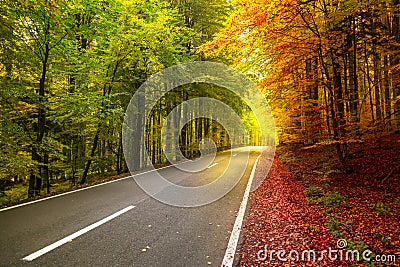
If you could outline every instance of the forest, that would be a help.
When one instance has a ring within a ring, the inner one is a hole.
[[[1,194],[11,197],[11,201],[17,201],[71,188],[104,177],[128,172],[122,151],[121,131],[125,110],[132,96],[140,85],[151,75],[162,69],[179,63],[202,60],[202,56],[196,53],[198,47],[207,42],[222,28],[229,13],[233,7],[224,1],[193,1],[189,2],[173,1],[85,1],[24,1],[1,1],[0,15],[1,45],[0,51],[1,99],[1,148],[0,187]],[[164,164],[166,159],[161,152],[159,133],[161,119],[175,104],[199,95],[207,95],[227,101],[245,116],[249,112],[244,104],[228,91],[203,85],[195,85],[175,89],[153,111],[146,130],[146,143],[150,151],[151,163]],[[194,157],[198,151],[198,140],[205,135],[215,139],[220,149],[227,147],[227,140],[220,125],[211,119],[198,119],[187,125],[181,135],[181,146],[185,157]],[[12,192],[7,192],[11,185],[22,185]],[[146,162],[142,162],[140,168],[146,167]]]
[[[240,266],[343,266],[398,266],[400,239],[399,217],[400,205],[399,177],[400,171],[400,49],[400,1],[302,0],[262,1],[236,1],[236,9],[222,31],[211,41],[199,48],[209,59],[227,62],[249,75],[263,91],[273,111],[279,142],[272,167],[265,181],[253,195],[247,219],[244,245],[240,248],[241,257]],[[299,248],[321,251],[327,248],[373,251],[373,260],[363,260],[350,262],[326,260],[312,264],[291,259],[285,262],[269,258],[266,251],[262,260],[255,255],[264,249],[263,244],[270,249],[283,249],[287,252]]]
[[[341,167],[347,173],[352,172],[350,146],[392,134],[397,138],[400,131],[400,10],[399,1],[311,0],[256,1],[242,0],[229,1],[219,0],[107,0],[101,1],[87,0],[0,1],[0,103],[2,110],[0,117],[0,190],[2,205],[74,188],[100,180],[105,177],[127,173],[122,150],[122,123],[126,108],[133,94],[148,77],[162,69],[179,63],[206,60],[227,64],[243,72],[260,87],[273,111],[280,144],[302,144],[312,148],[331,148]],[[250,133],[251,144],[258,145],[256,124],[248,106],[229,90],[205,84],[194,84],[175,89],[162,100],[146,123],[146,142],[151,163],[161,166],[168,162],[163,154],[159,130],[163,120],[175,105],[192,98],[206,96],[221,100],[233,108],[243,120]],[[229,149],[229,140],[222,126],[212,119],[198,118],[185,125],[180,135],[180,145],[184,156],[189,158],[199,156],[199,141],[205,137],[213,139],[220,150]],[[143,160],[138,169],[145,168],[148,161]],[[393,166],[392,170],[395,174],[400,166]]]
[[[124,153],[124,119],[132,98],[146,81],[164,69],[184,63],[207,62],[227,66],[243,74],[256,85],[267,101],[275,122],[276,138],[270,145],[276,154],[263,157],[263,152],[255,161],[253,170],[268,169],[256,190],[250,193],[242,231],[243,240],[231,260],[239,256],[240,266],[283,266],[281,261],[258,257],[267,244],[271,248],[324,250],[328,247],[371,252],[374,259],[349,262],[328,260],[318,262],[318,266],[393,266],[400,255],[400,0],[47,0],[0,0],[0,207],[7,209],[13,205],[32,201],[126,177],[133,173],[174,164],[165,153],[162,130],[168,116],[173,113],[172,121],[182,157],[173,160],[195,159],[202,155],[201,146],[205,139],[212,140],[220,155],[233,147],[231,138],[218,117],[198,117],[183,104],[207,96],[229,106],[241,120],[247,132],[248,146],[260,146],[264,137],[255,112],[243,98],[222,86],[200,82],[178,86],[164,95],[152,107],[148,117],[135,120],[132,128],[145,129],[133,139],[133,145],[142,145],[147,149],[132,150],[138,160],[128,167]],[[159,92],[155,89],[144,96],[139,94],[135,108],[137,115],[149,108],[145,97],[157,96]],[[194,217],[205,221],[202,229],[225,228],[206,216]],[[151,255],[151,245],[138,251],[139,255]],[[215,264],[208,255],[203,261]],[[314,261],[300,266],[316,266]],[[146,224],[146,231],[156,227]],[[72,201],[64,204],[72,209]],[[168,210],[161,206],[167,217]]]
[[[279,128],[279,135],[282,142],[300,141],[311,144],[334,145],[343,168],[350,171],[345,161],[348,155],[347,145],[384,132],[398,132],[400,128],[399,98],[400,93],[399,80],[399,1],[267,1],[253,2],[240,1],[240,8],[223,31],[210,43],[204,46],[203,50],[210,56],[225,56],[230,58],[234,64],[249,71],[255,76],[274,110],[275,119]]]

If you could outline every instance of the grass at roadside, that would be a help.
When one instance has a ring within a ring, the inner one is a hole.
[[[129,173],[117,174],[103,174],[102,175],[96,174],[89,175],[86,184],[80,185],[77,181],[75,184],[68,180],[59,180],[51,181],[50,193],[46,193],[46,189],[41,190],[41,195],[31,199],[27,198],[28,190],[28,186],[27,182],[23,183],[19,183],[8,187],[0,196],[0,208],[7,207],[23,203],[38,199],[47,197],[71,191],[114,180],[122,178],[130,175]],[[158,168],[166,167],[171,164],[155,164],[153,167],[157,169]],[[147,171],[153,169],[148,167],[148,168],[138,171],[137,172]]]
[[[113,175],[93,176],[89,177],[88,182],[83,185],[76,184],[72,184],[70,180],[60,180],[52,182],[50,189],[50,193],[46,193],[46,189],[41,190],[41,195],[34,198],[29,199],[27,198],[28,186],[26,183],[21,183],[8,187],[0,197],[0,208],[7,207],[42,198],[51,196],[71,191],[90,186],[125,177],[130,174],[121,174],[119,175]]]

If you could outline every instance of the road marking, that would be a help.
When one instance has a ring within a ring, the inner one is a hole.
[[[86,187],[71,191],[39,199],[33,201],[27,202],[12,206],[3,208],[4,209],[0,209],[0,213],[1,212],[13,209],[32,204],[43,201],[48,200],[59,197],[78,192],[85,190],[91,189],[96,187],[101,186],[120,181],[128,179],[138,175],[146,174],[147,173],[164,169],[172,167],[188,162],[189,161],[184,161],[176,164],[174,164],[156,169],[147,171],[133,175],[113,180],[107,182],[101,183],[91,186]],[[232,149],[229,150],[217,153],[224,153],[228,151],[231,151]],[[237,151],[237,148],[233,149]]]
[[[45,254],[66,243],[71,241],[77,237],[84,234],[105,223],[121,215],[134,208],[136,207],[131,205],[101,220],[82,229],[56,242],[37,251],[23,258],[22,260],[27,261],[31,261]]]
[[[243,221],[250,191],[251,186],[254,176],[257,164],[261,155],[256,159],[246,188],[244,194],[238,213],[235,222],[227,247],[224,258],[222,262],[221,267],[232,267],[234,260],[236,249],[240,234]]]
[[[233,157],[235,157],[239,154],[234,154]]]
[[[0,212],[20,207],[32,204],[43,201],[48,200],[77,192],[94,188],[100,186],[106,185],[112,183],[132,178],[139,175],[146,174],[151,172],[160,170],[168,168],[187,162],[188,161],[184,161],[174,165],[171,165],[152,170],[147,171],[133,175],[105,182],[75,190],[55,195],[48,197],[43,198],[28,202],[27,202],[13,206],[8,207],[1,209],[0,208]]]
[[[215,163],[211,165],[206,168],[209,169],[219,164],[220,163]]]

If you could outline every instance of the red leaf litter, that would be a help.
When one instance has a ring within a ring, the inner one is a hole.
[[[327,159],[331,164],[329,169],[339,166],[332,151],[314,148],[308,149],[298,146],[285,147],[278,149],[269,174],[258,189],[251,194],[243,232],[243,243],[237,252],[241,255],[240,266],[400,266],[400,182],[399,171],[395,169],[400,163],[400,143],[396,137],[376,143],[372,142],[352,145],[349,149],[350,153],[349,166],[354,170],[350,174],[342,172],[328,172]],[[311,186],[319,188],[326,194],[334,192],[342,196],[343,202],[337,206],[326,206],[316,203],[312,203],[305,197],[305,189]],[[346,256],[349,250],[359,250],[360,260],[353,260],[351,253]],[[380,213],[376,206],[381,205],[386,212]],[[363,253],[366,249],[372,253],[364,252],[368,260],[363,260]],[[378,262],[375,258],[376,254],[382,259]],[[328,173],[322,180],[321,173]],[[287,162],[287,158],[295,159]],[[315,252],[314,259],[311,251]]]

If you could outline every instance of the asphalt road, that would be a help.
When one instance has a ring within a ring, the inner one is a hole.
[[[132,178],[125,179],[24,206],[0,212],[0,266],[136,266],[140,267],[155,266],[179,267],[200,266],[220,266],[225,253],[232,228],[254,163],[261,150],[253,149],[250,154],[249,164],[242,178],[234,189],[217,201],[204,206],[192,208],[182,208],[166,205],[148,196],[140,189]],[[225,171],[232,151],[219,153],[210,167],[199,173],[189,173],[183,172],[174,167],[163,168],[159,172],[174,183],[194,186],[208,183]],[[30,261],[21,259],[110,216],[122,210],[122,213],[81,235]],[[246,160],[242,149],[233,149],[234,160]]]

